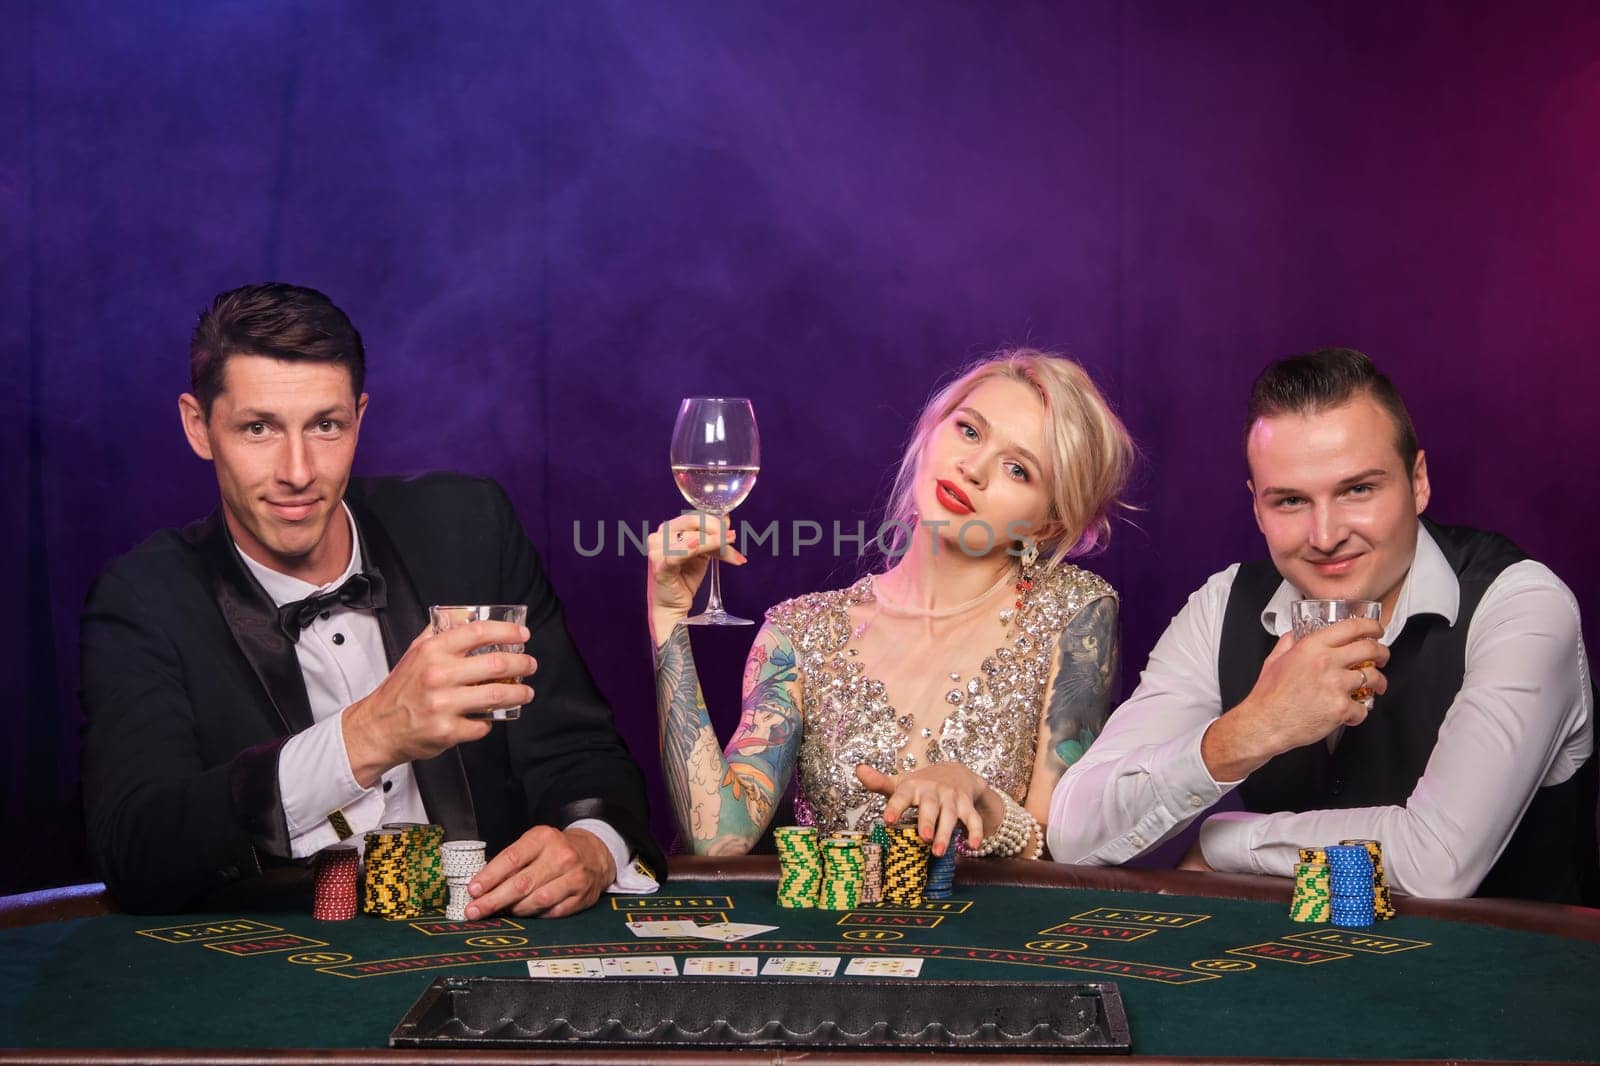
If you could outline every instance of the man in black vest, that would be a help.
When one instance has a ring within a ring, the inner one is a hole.
[[[1106,731],[1056,787],[1048,839],[1058,862],[1123,863],[1175,834],[1235,789],[1244,809],[1210,814],[1183,866],[1290,877],[1299,849],[1354,838],[1381,840],[1390,881],[1400,892],[1437,898],[1485,894],[1600,904],[1600,873],[1596,866],[1594,703],[1575,599],[1558,577],[1499,535],[1422,519],[1430,494],[1426,460],[1399,394],[1364,355],[1347,349],[1326,349],[1274,363],[1257,379],[1250,399],[1246,447],[1254,512],[1272,558],[1223,570],[1194,593],[1158,643],[1136,693],[1110,717]],[[1382,621],[1350,619],[1294,641],[1289,604],[1301,598],[1378,600]]]
[[[590,906],[608,885],[650,889],[655,883],[630,863],[635,854],[664,869],[649,832],[642,779],[566,629],[558,600],[503,491],[490,480],[446,475],[350,480],[358,435],[366,409],[363,342],[343,312],[315,290],[275,284],[248,286],[220,295],[201,317],[190,346],[193,392],[179,399],[184,430],[192,450],[215,466],[222,506],[183,530],[164,530],[110,566],[90,593],[81,629],[85,799],[91,851],[113,895],[131,911],[197,909],[237,888],[251,888],[267,867],[288,865],[389,822],[436,822],[451,839],[483,839],[494,856],[472,885],[471,919],[503,910],[556,917]],[[527,625],[483,621],[432,636],[427,606],[464,603],[526,603]],[[526,714],[505,724],[481,720],[483,711],[532,703]],[[486,645],[520,642],[527,653],[467,654]]]

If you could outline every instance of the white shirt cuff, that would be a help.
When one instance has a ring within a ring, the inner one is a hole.
[[[617,873],[615,881],[607,888],[607,892],[625,894],[652,894],[659,889],[659,882],[645,872],[642,864],[634,864],[631,850],[620,834],[608,823],[599,819],[586,818],[574,821],[567,828],[585,830],[597,837],[612,855]]]
[[[355,837],[382,824],[385,801],[379,788],[363,789],[355,780],[344,743],[341,711],[288,738],[280,751],[278,766],[279,791],[291,845],[291,857],[304,858],[342,840],[328,816],[340,811]]]
[[[1160,767],[1160,772],[1152,774],[1152,784],[1160,802],[1176,822],[1188,822],[1215,803],[1225,794],[1241,782],[1217,782],[1204,763],[1202,747],[1205,734],[1215,720],[1186,736],[1180,736],[1160,747],[1158,757],[1152,760],[1152,767]]]
[[[1254,831],[1265,816],[1245,811],[1226,811],[1208,817],[1201,827],[1198,839],[1202,853],[1208,865],[1217,872],[1263,874],[1268,872],[1259,861],[1253,842]]]

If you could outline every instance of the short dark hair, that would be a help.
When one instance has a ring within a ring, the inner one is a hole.
[[[343,366],[349,371],[355,395],[362,394],[365,364],[362,338],[347,316],[325,294],[313,289],[280,283],[246,285],[217,295],[208,309],[201,312],[190,342],[190,377],[192,390],[207,418],[216,397],[222,392],[226,362],[233,355],[258,355],[285,361],[321,361]]]
[[[1347,348],[1329,347],[1278,360],[1263,370],[1252,385],[1245,427],[1245,440],[1258,419],[1286,414],[1315,414],[1344,404],[1363,391],[1388,413],[1395,425],[1397,449],[1404,463],[1407,477],[1411,478],[1420,449],[1413,422],[1395,386],[1364,353]]]

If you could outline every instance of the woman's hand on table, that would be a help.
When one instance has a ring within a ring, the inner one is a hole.
[[[966,826],[968,848],[978,848],[983,842],[986,823],[998,826],[1004,817],[1004,807],[983,779],[960,763],[946,762],[931,765],[904,775],[887,775],[864,763],[856,766],[857,777],[867,789],[889,798],[883,815],[885,823],[893,825],[907,808],[916,807],[919,836],[932,843],[935,856],[944,855],[957,824]]]

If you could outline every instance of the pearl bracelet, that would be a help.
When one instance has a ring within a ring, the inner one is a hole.
[[[978,857],[1015,857],[1032,845],[1030,859],[1038,859],[1043,853],[1043,835],[1036,820],[1004,790],[992,789],[1002,800],[1005,812],[1001,825],[986,839],[981,847],[970,853]]]

